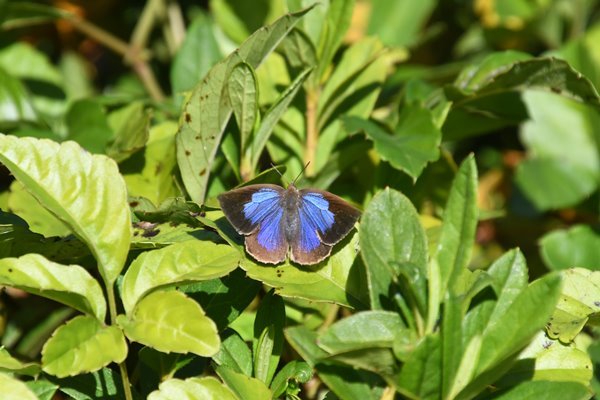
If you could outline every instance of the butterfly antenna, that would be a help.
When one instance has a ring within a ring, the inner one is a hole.
[[[295,185],[296,182],[304,172],[310,163],[310,161],[308,161],[300,172],[292,182],[292,185],[296,186]]]
[[[271,164],[272,168],[279,174],[282,180],[286,180],[284,176],[279,170],[276,165],[275,166],[272,162]]]

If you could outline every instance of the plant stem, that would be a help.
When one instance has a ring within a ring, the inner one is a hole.
[[[114,283],[105,282],[110,316],[111,324],[115,326],[117,325],[117,312],[115,296],[114,287]],[[120,373],[124,392],[126,400],[133,400],[128,374],[126,366],[126,359],[119,364]]]
[[[304,159],[304,165],[308,164],[305,172],[308,177],[313,176],[315,172],[315,158],[319,132],[318,133],[317,116],[317,108],[320,91],[320,89],[316,86],[307,90],[306,101],[306,139]]]
[[[148,63],[149,56],[149,52],[135,43],[129,44],[116,37],[93,24],[79,17],[73,16],[68,18],[75,28],[124,57],[126,63],[132,66],[134,70],[139,77],[149,94],[154,100],[159,101],[165,97]],[[143,38],[142,33],[139,33],[136,40]]]

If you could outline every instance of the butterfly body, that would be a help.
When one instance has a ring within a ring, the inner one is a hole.
[[[246,236],[245,243],[247,251],[258,261],[275,264],[284,261],[289,251],[292,261],[305,265],[314,264],[326,258],[330,253],[333,245],[340,241],[352,228],[360,215],[359,211],[340,198],[328,192],[312,189],[299,190],[292,184],[286,190],[278,185],[250,185],[221,194],[218,198],[224,214],[238,232]]]

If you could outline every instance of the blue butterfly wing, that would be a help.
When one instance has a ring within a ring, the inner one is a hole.
[[[359,211],[340,198],[328,192],[311,189],[300,190],[300,200],[298,210],[298,231],[291,243],[292,252],[292,259],[301,264],[314,264],[326,258],[331,252],[332,246],[344,238],[353,227],[360,215]]]
[[[282,222],[284,210],[281,205],[281,200],[285,190],[277,185],[251,185],[221,194],[218,198],[222,209],[227,218],[240,234],[246,235],[245,243],[247,251],[259,261],[266,263],[278,263],[284,261],[289,246],[282,228]]]

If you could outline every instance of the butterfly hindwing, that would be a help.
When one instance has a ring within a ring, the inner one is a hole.
[[[277,185],[251,185],[222,194],[218,198],[224,213],[237,231],[241,234],[247,235],[245,241],[247,251],[259,261],[267,263],[279,263],[285,259],[289,247],[282,228],[283,210],[281,206],[281,199],[286,190]]]

